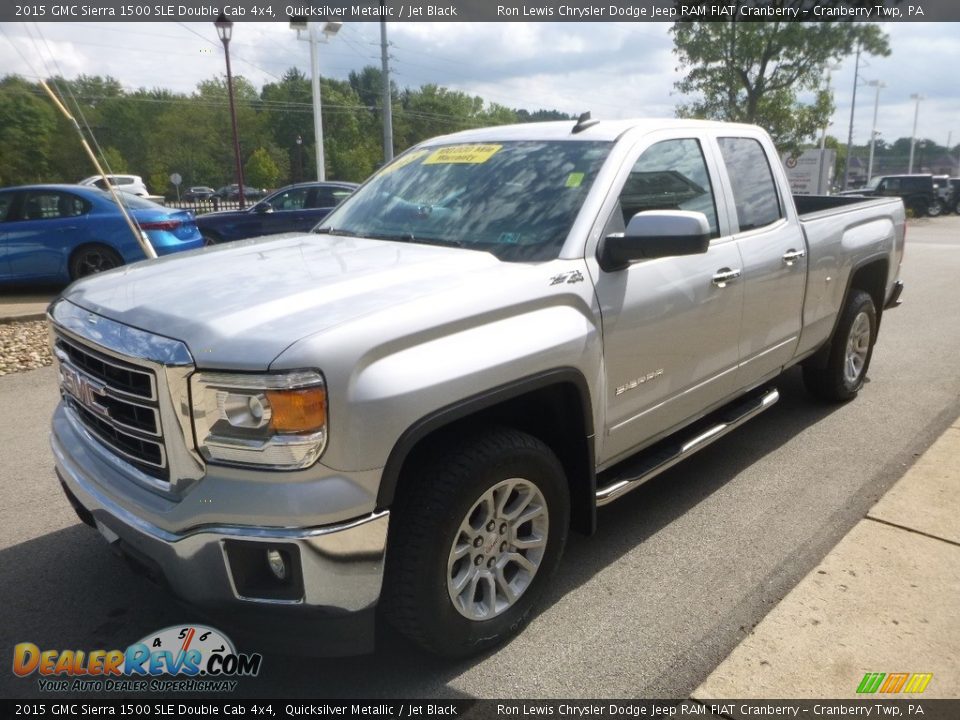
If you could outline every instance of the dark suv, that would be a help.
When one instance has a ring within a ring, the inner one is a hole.
[[[952,211],[960,215],[960,177],[950,177],[943,180],[945,187],[945,211],[948,212]]]
[[[937,216],[943,212],[945,206],[938,194],[932,174],[905,174],[878,176],[874,177],[868,185],[856,191],[852,191],[842,194],[852,194],[868,196],[888,196],[899,197],[903,200],[905,207],[913,212],[914,216],[919,217],[926,215]]]

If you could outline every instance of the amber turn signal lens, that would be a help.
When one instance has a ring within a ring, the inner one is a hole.
[[[293,390],[265,390],[272,411],[270,426],[276,433],[307,433],[321,430],[326,425],[326,389],[321,387]]]

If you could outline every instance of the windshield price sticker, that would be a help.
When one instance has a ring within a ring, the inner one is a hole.
[[[502,148],[502,145],[488,144],[475,144],[473,145],[457,145],[444,147],[435,151],[424,161],[423,165],[434,164],[483,164]]]
[[[382,170],[380,174],[383,175],[391,173],[408,165],[428,154],[429,150],[424,149],[408,153],[399,158],[384,168]]]

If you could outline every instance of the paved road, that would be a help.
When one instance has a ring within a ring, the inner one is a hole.
[[[743,637],[854,524],[919,454],[960,412],[960,217],[913,222],[908,233],[905,306],[885,316],[867,387],[856,402],[835,409],[812,403],[806,396],[795,371],[779,381],[783,400],[759,419],[600,513],[600,532],[592,538],[573,537],[547,606],[523,635],[498,652],[471,662],[448,663],[428,658],[391,637],[373,657],[332,661],[267,655],[261,677],[243,682],[242,695],[285,697],[360,696],[481,697],[686,697]],[[0,377],[0,697],[36,695],[36,684],[14,679],[8,670],[12,643],[29,640],[45,648],[120,648],[161,627],[196,620],[167,595],[135,577],[109,551],[96,533],[79,524],[58,490],[46,441],[46,424],[56,397],[51,369]]]

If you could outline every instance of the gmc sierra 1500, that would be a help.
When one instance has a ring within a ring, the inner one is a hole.
[[[769,136],[754,126],[680,120],[578,121],[470,130],[422,143],[377,173],[310,234],[258,239],[128,266],[72,284],[48,311],[63,396],[53,419],[52,445],[64,491],[82,519],[193,605],[270,611],[290,625],[307,618],[329,620],[331,653],[369,650],[378,611],[404,634],[434,652],[459,656],[485,649],[519,631],[559,562],[569,528],[592,532],[598,507],[612,501],[776,403],[775,377],[798,362],[811,392],[830,401],[850,400],[862,387],[884,309],[899,303],[905,210],[898,199],[794,198]]]

